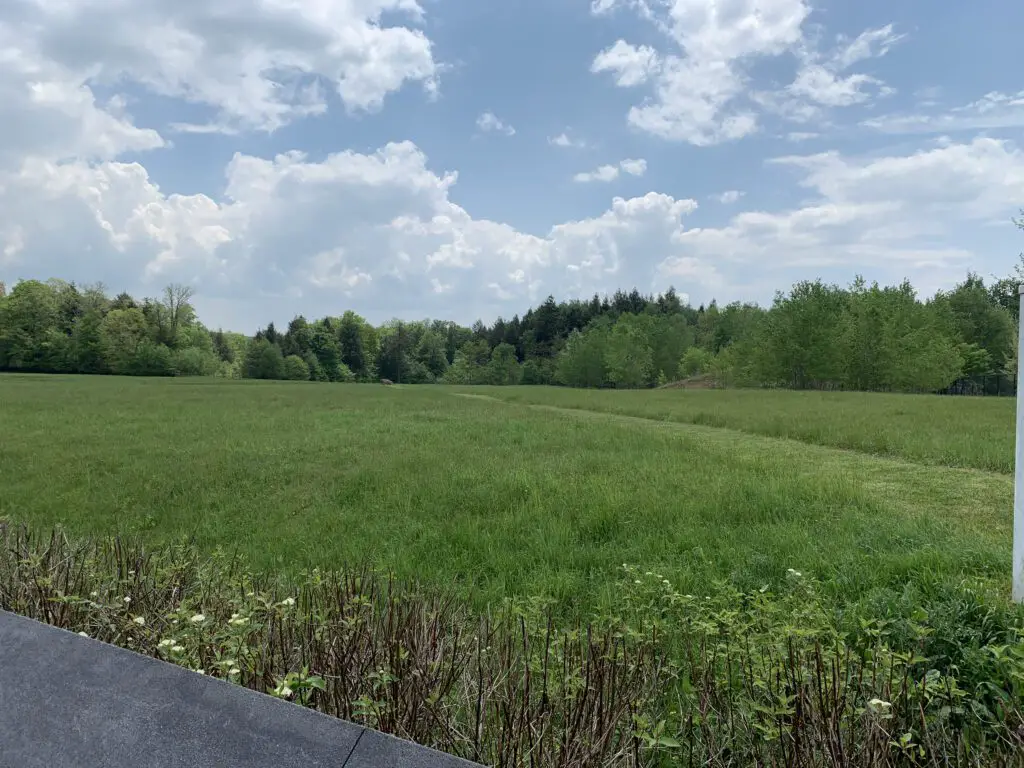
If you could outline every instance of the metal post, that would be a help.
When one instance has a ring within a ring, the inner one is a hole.
[[[1019,288],[1019,305],[1021,310],[1019,318],[1018,337],[1015,461],[1012,584],[1012,597],[1015,602],[1024,603],[1024,283]]]

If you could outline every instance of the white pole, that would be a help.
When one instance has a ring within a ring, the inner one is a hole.
[[[1013,540],[1012,597],[1015,602],[1024,603],[1024,283],[1019,288],[1019,302],[1020,312],[1018,332],[1018,343],[1016,417],[1015,473]]]

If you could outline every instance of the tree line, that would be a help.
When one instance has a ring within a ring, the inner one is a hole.
[[[1016,372],[1018,284],[1024,277],[1024,258],[1014,275],[988,283],[973,273],[953,289],[922,300],[908,281],[896,286],[869,285],[862,277],[846,288],[816,280],[799,282],[765,308],[749,303],[687,305],[673,289],[650,297],[634,291],[559,302],[551,297],[522,315],[467,327],[443,320],[390,321],[376,327],[352,311],[311,321],[297,316],[281,331],[271,323],[252,336],[204,327],[194,311],[190,287],[170,284],[160,297],[137,299],[124,292],[111,299],[102,285],[80,287],[58,279],[20,281],[8,292],[0,283],[0,370],[154,376],[204,376],[344,382],[389,379],[397,383],[514,384],[557,384],[574,387],[644,388],[688,378],[716,386],[765,386],[935,392],[967,378]]]

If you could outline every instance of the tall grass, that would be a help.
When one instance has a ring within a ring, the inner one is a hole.
[[[613,576],[623,561],[661,571],[685,592],[700,592],[722,578],[746,590],[784,583],[789,567],[821,579],[827,596],[841,603],[899,594],[906,584],[957,583],[965,577],[988,579],[1002,588],[1008,573],[1012,490],[1010,477],[901,462],[721,429],[688,427],[581,412],[554,412],[454,396],[450,389],[434,388],[80,377],[4,376],[0,378],[0,517],[41,526],[60,524],[76,534],[131,534],[157,544],[190,536],[207,551],[218,545],[243,554],[256,570],[294,572],[307,568],[370,563],[429,584],[449,584],[478,610],[512,595],[545,595],[568,615],[617,601]],[[943,421],[921,412],[916,428],[933,433]],[[955,423],[944,426],[950,445],[961,439]],[[776,393],[755,393],[770,410]],[[562,398],[556,390],[538,390],[540,397]],[[684,400],[691,392],[665,393]]]
[[[784,390],[670,390],[634,391],[585,390],[547,387],[477,387],[461,391],[482,393],[511,402],[543,405],[633,416],[641,418],[732,429],[754,434],[794,439],[813,444],[896,457],[936,465],[974,468],[1009,474],[1013,471],[1015,402],[1012,398],[788,391]]]

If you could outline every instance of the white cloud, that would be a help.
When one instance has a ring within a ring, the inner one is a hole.
[[[383,24],[383,13],[401,13],[413,24],[423,13],[416,0],[362,0],[344,3],[271,0],[204,1],[178,0],[171,13],[164,0],[76,0],[70,3],[51,0],[0,3],[0,67],[8,78],[16,72],[15,88],[38,83],[35,98],[83,109],[92,99],[90,87],[135,83],[158,95],[185,100],[211,109],[208,121],[178,126],[186,130],[275,129],[302,116],[321,113],[326,109],[325,85],[335,90],[349,110],[379,109],[385,97],[410,81],[422,82],[430,91],[436,88],[438,71],[429,41],[420,29]]]
[[[627,159],[622,161],[621,160],[619,167],[625,173],[639,177],[644,175],[647,169],[647,164],[645,159]]]
[[[920,134],[1024,127],[1024,90],[1013,94],[991,92],[974,102],[945,111],[893,114],[863,121],[862,125],[884,133],[901,134]]]
[[[634,46],[620,39],[610,47],[597,55],[591,65],[591,71],[595,73],[610,72],[616,74],[616,84],[622,87],[636,86],[645,82],[660,70],[660,59],[656,51],[649,46]]]
[[[819,137],[820,134],[816,132],[798,131],[786,133],[786,140],[793,142],[801,142]]]
[[[906,156],[847,158],[835,152],[778,158],[773,163],[800,171],[800,184],[816,195],[800,207],[781,212],[747,211],[736,215],[725,228],[687,230],[676,237],[687,256],[703,261],[717,260],[720,271],[729,263],[737,266],[759,264],[774,270],[799,270],[803,278],[823,269],[851,271],[862,270],[895,281],[912,274],[919,289],[927,291],[949,284],[977,264],[978,256],[956,239],[956,225],[984,223],[999,215],[1007,216],[1024,203],[1024,152],[1010,143],[981,138],[966,144],[947,143]]]
[[[630,5],[651,21],[667,36],[679,53],[660,53],[647,46],[634,46],[621,39],[595,57],[591,69],[596,72],[613,72],[620,87],[635,86],[650,80],[654,83],[654,99],[629,110],[629,122],[638,128],[667,139],[685,141],[701,146],[740,138],[757,130],[757,116],[735,103],[744,90],[746,63],[755,58],[777,56],[794,47],[802,38],[801,26],[811,9],[805,0],[734,0],[727,4],[709,3],[704,0],[674,0],[661,12],[639,0]],[[605,0],[592,4],[595,13],[605,13],[624,3]]]
[[[635,176],[640,177],[644,175],[647,169],[646,159],[624,159],[617,165],[602,165],[593,171],[577,173],[573,178],[577,183],[587,183],[596,181],[607,182],[613,181],[619,177],[620,171]]]
[[[574,175],[573,180],[579,183],[587,183],[595,181],[609,182],[617,179],[620,173],[619,167],[614,165],[602,165],[595,170],[590,172],[581,172]]]
[[[956,222],[982,224],[1024,205],[1024,152],[1007,142],[981,138],[965,144],[947,142],[908,156],[858,158],[829,153],[778,158],[773,165],[792,170],[811,199],[787,211],[742,211],[721,228],[690,226],[697,202],[655,192],[630,199],[618,198],[600,215],[559,224],[536,236],[499,222],[476,218],[449,198],[458,175],[432,171],[423,152],[410,142],[391,143],[372,153],[340,152],[316,162],[295,151],[267,159],[238,153],[227,166],[224,195],[164,195],[138,163],[32,161],[0,178],[0,279],[51,275],[153,293],[170,280],[190,281],[199,287],[198,308],[208,322],[250,331],[270,319],[286,322],[294,312],[314,317],[352,307],[379,322],[394,310],[407,317],[450,316],[464,322],[522,311],[551,292],[563,297],[634,286],[659,291],[672,284],[698,298],[770,298],[770,290],[787,285],[789,269],[806,278],[823,269],[858,271],[898,280],[909,272],[948,284],[976,261],[973,252],[954,236]]]
[[[572,139],[565,131],[557,136],[548,138],[548,143],[554,146],[565,148],[582,148],[586,146],[586,142],[581,139]]]
[[[739,139],[758,130],[758,106],[800,123],[821,118],[823,108],[848,107],[894,92],[876,77],[861,73],[844,73],[855,63],[884,55],[903,37],[893,31],[892,25],[866,30],[853,40],[839,35],[833,52],[824,56],[805,36],[803,26],[811,11],[809,0],[730,0],[724,3],[707,0],[594,0],[592,12],[605,15],[620,7],[629,7],[654,24],[670,41],[668,52],[646,45],[637,46],[621,39],[596,55],[590,69],[596,73],[612,73],[618,87],[633,87],[651,83],[654,97],[630,109],[628,119],[634,127],[664,138],[704,146]],[[788,53],[796,54],[802,62],[795,81],[782,91],[757,91],[749,88],[749,71],[756,59],[776,57]]]
[[[736,202],[745,195],[745,192],[737,190],[727,190],[727,191],[717,194],[711,196],[712,199],[724,204],[731,204]]]
[[[886,55],[893,46],[906,36],[902,34],[895,34],[892,24],[880,28],[866,30],[855,39],[847,44],[844,36],[839,38],[840,48],[834,56],[834,65],[838,70],[843,70],[860,61],[872,58],[876,58]]]
[[[891,24],[881,28],[867,30],[851,41],[842,36],[838,37],[836,50],[828,57],[812,49],[803,53],[803,63],[794,81],[786,90],[791,95],[825,107],[846,107],[867,102],[876,96],[886,96],[895,92],[882,81],[866,74],[842,74],[854,64],[867,59],[882,57],[905,36],[896,34]]]
[[[476,124],[480,131],[501,133],[508,136],[514,135],[516,131],[512,126],[505,123],[492,112],[484,112],[476,119]]]

